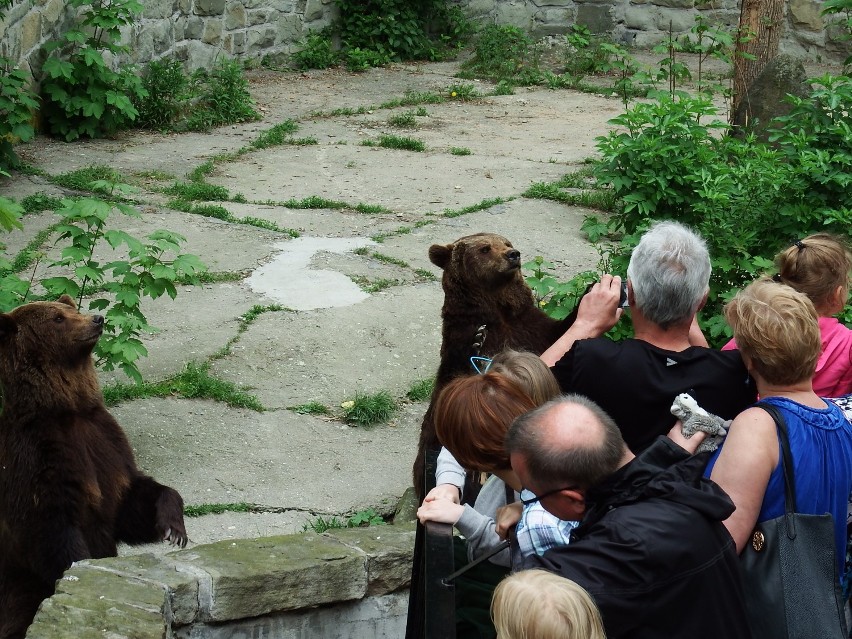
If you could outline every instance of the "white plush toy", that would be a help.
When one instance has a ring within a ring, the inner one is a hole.
[[[707,451],[715,451],[724,438],[731,420],[724,420],[720,417],[709,413],[698,405],[695,399],[687,393],[676,396],[670,412],[682,422],[681,433],[689,440],[697,431],[707,432],[707,436],[697,449],[696,453]]]

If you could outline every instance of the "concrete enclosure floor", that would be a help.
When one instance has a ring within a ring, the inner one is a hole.
[[[120,404],[112,410],[127,432],[142,469],[179,490],[188,505],[246,503],[262,506],[263,512],[208,515],[186,521],[192,543],[295,532],[315,516],[342,518],[366,507],[389,513],[411,482],[411,469],[425,403],[405,399],[413,383],[433,376],[438,364],[442,295],[439,270],[428,261],[428,246],[482,230],[509,237],[527,260],[540,254],[553,263],[560,279],[596,266],[598,254],[578,230],[588,210],[520,196],[534,182],[555,181],[595,154],[595,137],[609,130],[608,120],[623,111],[619,99],[541,87],[516,89],[516,94],[424,105],[413,129],[396,129],[388,120],[413,108],[373,108],[408,92],[446,92],[457,80],[455,63],[396,65],[355,75],[341,70],[301,73],[249,72],[251,92],[263,120],[202,133],[176,134],[130,132],[113,139],[66,143],[43,138],[18,148],[23,159],[51,176],[91,165],[108,165],[142,188],[135,196],[141,218],[115,217],[121,228],[139,237],[164,227],[187,237],[182,251],[198,255],[213,272],[238,272],[239,280],[179,288],[178,298],[144,302],[143,311],[159,332],[144,339],[150,354],[139,364],[146,381],[162,380],[181,371],[187,363],[211,361],[211,374],[249,389],[266,408],[262,413],[209,400],[143,399]],[[317,145],[288,144],[249,152],[215,164],[206,180],[245,197],[247,203],[219,202],[237,218],[259,218],[299,232],[300,237],[169,209],[163,189],[201,165],[249,145],[261,132],[290,118],[300,125],[294,137],[316,137]],[[336,418],[299,414],[287,408],[319,401],[339,414],[341,404],[357,394],[387,390],[401,405],[390,422],[367,428],[349,426]],[[0,194],[18,198],[35,193],[72,195],[36,174],[0,180]],[[11,256],[57,218],[47,212],[24,217],[24,230],[3,236]],[[361,141],[387,134],[415,137],[426,144],[424,153],[363,146]],[[315,196],[344,203],[354,208],[298,209],[283,203]],[[241,320],[253,306],[275,304],[286,310],[262,313],[241,332]],[[499,203],[465,215],[444,216],[446,209],[457,210],[498,198]],[[361,115],[320,116],[316,112],[371,107]],[[360,213],[357,204],[382,205],[384,213]],[[368,294],[363,288],[387,280],[393,285]],[[52,237],[43,245],[48,256],[57,254]],[[494,88],[486,82],[472,82],[482,94]],[[102,383],[128,380],[105,372]],[[47,258],[37,266],[36,278],[46,273]],[[469,149],[470,155],[452,154],[453,147]],[[167,547],[142,547],[145,552],[167,551]]]

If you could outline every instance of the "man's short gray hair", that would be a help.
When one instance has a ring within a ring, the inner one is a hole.
[[[593,401],[582,395],[572,394],[558,397],[515,419],[508,431],[505,443],[507,452],[520,454],[527,460],[528,474],[538,485],[539,490],[552,490],[569,484],[585,488],[596,486],[615,472],[619,466],[627,448],[619,429],[610,416]],[[555,418],[552,414],[558,407],[571,404],[582,406],[590,411],[600,426],[600,434],[596,442],[563,446],[545,434],[545,423]]]
[[[632,286],[635,304],[647,319],[665,329],[692,318],[707,291],[711,269],[709,253],[705,241],[689,228],[676,222],[666,221],[656,223],[645,233],[632,253],[627,273]]]

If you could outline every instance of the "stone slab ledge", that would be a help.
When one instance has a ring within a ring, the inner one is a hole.
[[[195,624],[224,623],[390,594],[409,587],[415,532],[415,524],[402,524],[240,540],[228,540],[171,553],[159,558],[149,554],[76,562],[57,583],[56,594],[43,603],[26,635],[27,639],[92,638],[160,639],[172,636],[177,629]]]

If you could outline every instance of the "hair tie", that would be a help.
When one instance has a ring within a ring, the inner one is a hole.
[[[806,247],[805,246],[803,242],[799,240],[798,240],[793,244],[798,248],[796,249],[802,250]]]
[[[490,368],[492,363],[492,358],[477,356],[470,357],[470,362],[477,374],[483,375],[483,374],[487,373]]]
[[[781,273],[777,273],[772,276],[772,280],[777,283],[781,283],[782,282],[782,278],[780,274]]]

